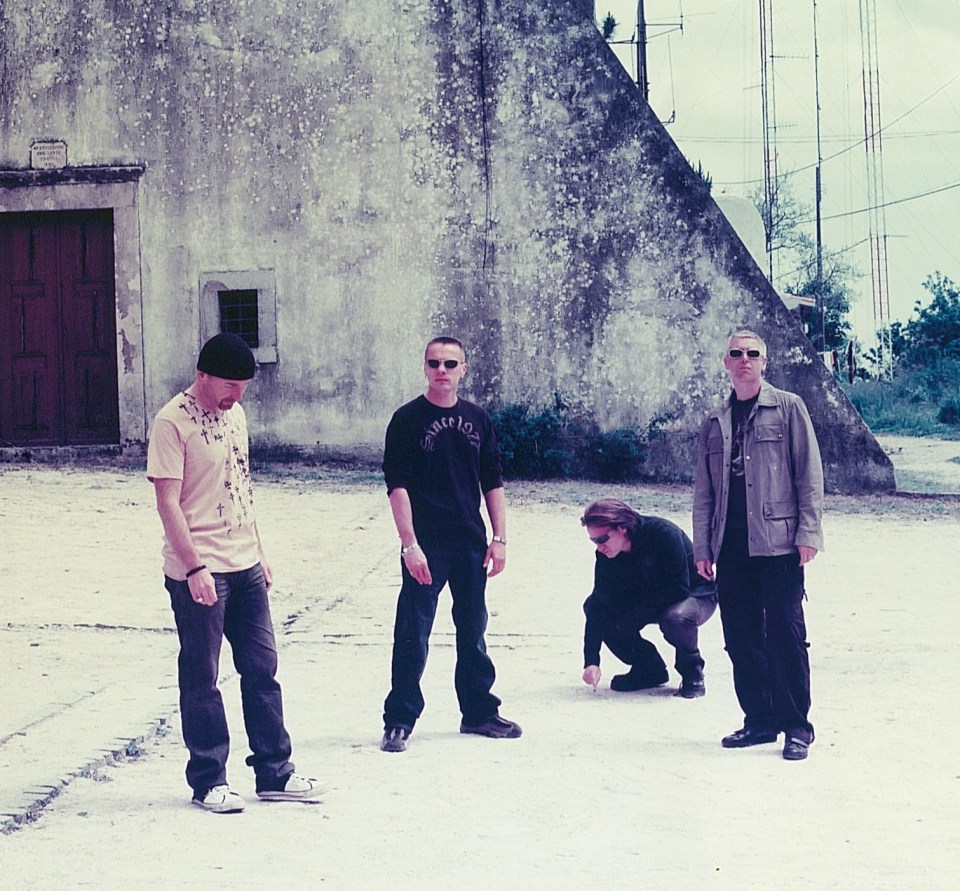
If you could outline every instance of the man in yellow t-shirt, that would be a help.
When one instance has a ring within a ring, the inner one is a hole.
[[[324,792],[315,779],[298,776],[291,761],[291,742],[284,725],[281,687],[276,680],[277,654],[268,597],[273,575],[263,553],[254,515],[245,412],[239,403],[255,373],[255,360],[247,343],[236,334],[223,333],[212,337],[200,350],[195,381],[159,410],[150,430],[146,477],[153,483],[164,532],[163,569],[180,641],[178,668],[182,730],[190,755],[185,773],[196,804],[217,814],[243,811],[245,801],[227,785],[226,770],[230,736],[217,682],[222,637],[231,643],[234,662],[241,676],[242,706],[251,752],[245,762],[255,770],[257,795],[264,800],[311,800]]]

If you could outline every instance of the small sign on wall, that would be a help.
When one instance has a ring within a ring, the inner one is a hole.
[[[31,143],[30,150],[30,169],[59,169],[67,166],[67,143],[62,140],[36,140]]]

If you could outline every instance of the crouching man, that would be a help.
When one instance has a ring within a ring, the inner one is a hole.
[[[698,644],[698,629],[712,616],[717,606],[716,585],[698,576],[693,558],[693,546],[688,536],[674,523],[655,516],[642,516],[625,503],[615,499],[601,499],[589,504],[580,520],[597,551],[593,591],[584,604],[585,617],[583,681],[595,688],[600,681],[600,649],[602,644],[630,668],[628,672],[611,678],[611,689],[623,692],[659,687],[669,680],[668,670],[655,645],[641,636],[643,627],[657,623],[668,643],[676,649],[675,666],[682,679],[677,695],[690,699],[705,696],[704,663]]]

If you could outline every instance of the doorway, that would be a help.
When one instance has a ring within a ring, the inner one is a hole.
[[[0,446],[53,446],[118,444],[119,422],[113,210],[0,213]]]

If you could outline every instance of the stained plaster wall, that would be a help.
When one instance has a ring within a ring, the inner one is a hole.
[[[719,361],[729,330],[744,325],[761,330],[771,347],[770,379],[805,396],[817,426],[833,490],[891,489],[893,469],[684,160],[595,30],[590,2],[546,4],[531,0],[361,0],[348,3],[277,0],[49,0],[41,6],[1,8],[0,167],[21,167],[35,137],[64,138],[76,165],[145,164],[139,187],[144,404],[147,418],[191,375],[199,337],[199,276],[210,270],[269,270],[276,280],[278,363],[262,366],[247,398],[255,441],[299,446],[378,443],[392,408],[422,390],[422,342],[433,333],[450,332],[467,340],[471,363],[467,395],[484,403],[550,404],[558,392],[609,428],[667,420],[650,465],[663,478],[690,479],[695,429],[727,384]]]

